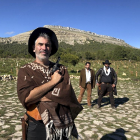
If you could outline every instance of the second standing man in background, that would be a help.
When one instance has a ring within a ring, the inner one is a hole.
[[[95,88],[95,72],[91,69],[90,68],[91,64],[90,62],[86,62],[85,65],[85,69],[83,69],[81,70],[79,83],[80,89],[80,93],[78,97],[78,102],[81,103],[83,95],[85,91],[86,88],[87,90],[87,102],[89,107],[91,108],[91,97],[92,89]]]

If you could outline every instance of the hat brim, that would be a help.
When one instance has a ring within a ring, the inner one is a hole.
[[[112,63],[108,63],[102,62],[104,66],[104,64],[109,64],[110,65]]]
[[[40,28],[35,29],[31,34],[29,38],[28,45],[28,51],[33,57],[37,57],[35,56],[35,52],[33,52],[33,47],[35,44],[36,39],[38,38],[41,33],[45,33],[50,37],[52,50],[50,56],[56,53],[58,49],[58,41],[55,33],[51,30],[47,28],[43,27],[38,27]]]

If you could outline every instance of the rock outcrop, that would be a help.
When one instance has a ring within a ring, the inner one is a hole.
[[[95,33],[88,31],[86,31],[69,27],[56,26],[48,25],[43,26],[52,29],[56,34],[59,42],[64,42],[68,44],[74,45],[75,42],[81,44],[88,43],[90,41],[96,41],[102,43],[108,43],[115,44],[119,45],[132,47],[123,40],[116,38],[108,36],[103,35],[99,35]],[[20,43],[28,43],[28,40],[29,36],[33,30],[30,31],[16,35],[12,37],[4,38],[0,38],[0,42],[7,43],[17,42]]]

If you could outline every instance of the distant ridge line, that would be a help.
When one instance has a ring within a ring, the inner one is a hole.
[[[131,45],[127,44],[124,40],[109,36],[105,35],[99,35],[95,33],[89,31],[85,31],[83,30],[77,29],[70,27],[66,27],[55,25],[45,25],[43,26],[49,28],[55,32],[59,43],[61,42],[65,42],[67,44],[74,45],[75,43],[82,44],[93,42],[105,43],[114,44],[121,46],[132,47]],[[20,44],[23,43],[28,44],[28,41],[29,37],[33,30],[29,30],[31,31],[24,32],[11,37],[5,38],[0,38],[0,42],[5,43],[11,43],[16,42]]]
[[[82,30],[70,27],[66,27],[58,25],[44,25],[44,27],[49,28],[56,28],[68,30],[72,31],[76,31],[84,33],[86,33],[97,36],[102,37],[113,39],[123,42],[126,42],[124,40],[117,38],[105,35],[100,35],[93,32],[89,31]]]

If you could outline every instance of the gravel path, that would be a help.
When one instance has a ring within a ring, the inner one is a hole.
[[[102,105],[101,109],[97,109],[97,89],[93,89],[92,94],[92,108],[88,108],[86,98],[86,91],[82,101],[82,105],[84,109],[82,111],[78,116],[75,121],[79,135],[81,140],[140,140],[140,87],[140,83],[136,81],[118,81],[117,90],[118,88],[118,94],[115,98],[115,104],[117,108],[113,110],[110,106],[109,99],[108,97],[104,97],[102,101]],[[16,82],[12,81],[6,81],[0,83],[0,140],[21,140],[21,122],[20,120],[23,115],[25,111],[21,105],[18,99],[16,89]],[[78,79],[72,79],[71,81],[77,96],[79,95]]]

